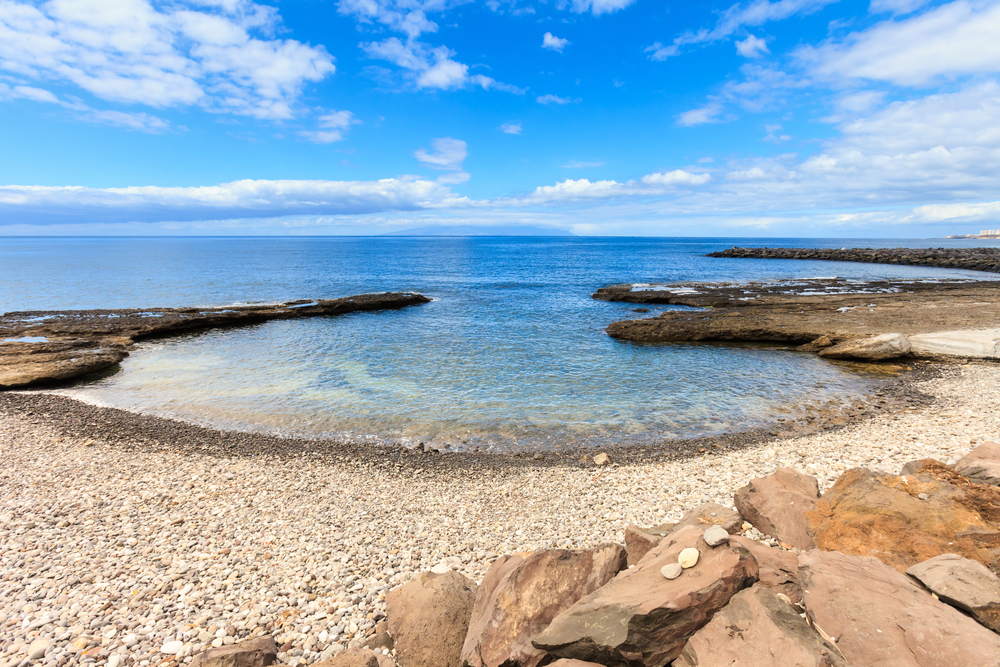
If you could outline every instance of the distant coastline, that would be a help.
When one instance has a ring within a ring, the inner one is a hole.
[[[993,230],[981,230],[978,234],[960,235],[956,235],[946,236],[947,239],[1000,239],[1000,229],[995,229]]]

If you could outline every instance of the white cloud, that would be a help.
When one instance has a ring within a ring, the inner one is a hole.
[[[852,33],[840,42],[832,42],[816,47],[805,47],[797,52],[796,57],[817,76],[836,80],[849,79],[867,79],[907,86],[923,86],[939,79],[968,75],[1000,72],[1000,3],[958,1],[931,9],[924,14],[897,21],[885,21],[861,32]]]
[[[575,160],[572,160],[566,164],[560,166],[560,168],[569,169],[596,168],[604,165],[604,161],[597,161],[583,162]]]
[[[589,12],[596,16],[615,12],[625,8],[633,4],[635,0],[572,0],[571,8],[573,12],[582,14]]]
[[[562,53],[563,49],[571,43],[568,39],[560,38],[555,36],[550,32],[546,32],[543,36],[542,48],[553,50]]]
[[[377,22],[396,32],[404,33],[412,40],[424,33],[436,32],[438,28],[437,24],[427,18],[427,13],[443,11],[451,6],[462,3],[443,0],[338,0],[338,12],[344,15],[352,16],[364,23]]]
[[[766,40],[748,34],[747,38],[741,41],[736,41],[736,48],[739,55],[749,58],[758,58],[770,52],[767,47]]]
[[[439,177],[438,181],[442,183],[453,184],[469,181],[470,175],[463,170],[463,163],[468,154],[467,143],[464,141],[448,137],[432,139],[433,152],[429,152],[424,148],[418,148],[413,155],[425,166],[430,168],[450,172]]]
[[[680,47],[676,45],[664,46],[662,43],[657,41],[644,49],[644,52],[651,54],[647,57],[651,60],[656,61],[664,61],[670,57],[678,54]]]
[[[919,9],[928,4],[930,0],[872,0],[869,9],[870,13],[890,13],[894,15],[903,15],[911,13]]]
[[[669,172],[659,172],[646,175],[641,180],[643,184],[658,186],[689,185],[703,185],[707,183],[711,180],[711,175],[707,173],[703,173],[697,174],[680,169],[677,169]]]
[[[729,122],[737,117],[732,113],[727,111],[727,107],[737,106],[752,112],[761,112],[775,109],[780,107],[786,95],[791,91],[803,88],[810,84],[808,80],[796,78],[779,69],[754,63],[746,63],[740,69],[743,79],[726,81],[717,94],[708,96],[707,103],[702,106],[677,115],[677,124],[681,126],[692,126],[709,123]]]
[[[154,7],[148,0],[123,0],[111,3],[94,0],[52,0],[37,5],[9,0],[0,1],[0,68],[14,76],[37,83],[52,81],[70,83],[100,99],[127,104],[142,104],[159,108],[197,105],[207,110],[272,119],[291,119],[305,83],[319,81],[334,72],[333,60],[322,46],[313,47],[294,40],[261,38],[279,26],[276,9],[241,0],[206,7],[204,3],[191,8],[180,4]]]
[[[300,131],[300,135],[316,143],[331,143],[342,140],[345,133],[351,125],[360,123],[350,111],[342,110],[340,111],[332,111],[317,118],[318,125],[321,129],[313,131]]]
[[[536,102],[545,105],[555,104],[558,105],[564,105],[572,103],[578,103],[583,100],[579,98],[573,99],[574,98],[562,97],[551,94],[547,94],[536,97]]]
[[[95,109],[77,100],[68,101],[60,99],[50,91],[30,86],[17,85],[12,87],[0,82],[0,101],[18,99],[27,99],[35,102],[55,104],[71,112],[74,117],[85,122],[113,126],[150,133],[161,133],[170,129],[170,123],[154,115],[142,112],[125,112],[113,110],[101,110]]]
[[[503,132],[509,134],[516,135],[520,135],[522,132],[522,123],[503,123],[499,129]]]
[[[386,60],[409,71],[413,84],[418,88],[427,88],[444,90],[461,88],[471,85],[477,85],[486,90],[498,90],[515,94],[525,94],[525,90],[516,86],[499,82],[492,78],[481,74],[469,75],[469,66],[452,59],[454,52],[443,46],[432,48],[426,44],[413,40],[402,41],[394,36],[379,42],[363,43],[359,45],[369,57]]]
[[[677,115],[677,125],[684,127],[690,127],[710,123],[717,123],[721,121],[719,117],[722,112],[722,105],[713,102],[705,106],[683,112]]]

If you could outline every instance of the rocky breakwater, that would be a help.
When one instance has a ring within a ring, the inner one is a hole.
[[[592,297],[599,300],[692,307],[684,310],[666,310],[651,318],[613,322],[606,330],[613,338],[641,342],[708,341],[746,341],[788,344],[832,358],[878,361],[906,356],[1000,358],[1000,281],[962,281],[802,279],[770,282],[639,284],[614,285],[599,289]]]
[[[1000,444],[985,443],[953,467],[931,459],[908,463],[898,476],[862,468],[849,470],[822,496],[816,479],[786,467],[754,480],[734,494],[735,509],[709,504],[693,509],[677,523],[648,528],[631,527],[625,545],[607,544],[584,550],[550,549],[498,558],[480,585],[445,566],[421,574],[387,594],[387,623],[365,643],[317,664],[326,667],[375,666],[426,667],[666,667],[997,667],[1000,655],[1000,487],[982,482],[982,470],[1000,466]],[[233,647],[195,657],[199,667],[252,663],[232,663]]]
[[[1000,248],[993,247],[971,248],[888,248],[881,249],[861,248],[818,249],[798,248],[748,248],[734,247],[722,251],[710,253],[706,256],[721,258],[783,259],[836,261],[923,266],[983,271],[1000,273]]]
[[[302,300],[260,305],[238,305],[214,308],[159,308],[139,309],[11,312],[0,315],[0,389],[8,389],[70,379],[105,369],[118,363],[128,355],[129,348],[140,339],[210,328],[243,326],[271,320],[340,315],[353,312],[395,309],[430,302],[427,297],[414,293],[376,293],[334,299]]]

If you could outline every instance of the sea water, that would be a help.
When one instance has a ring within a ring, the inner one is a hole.
[[[468,449],[542,449],[657,441],[713,434],[760,425],[818,402],[844,400],[870,391],[876,381],[863,366],[830,362],[781,347],[687,343],[638,344],[610,339],[604,329],[615,320],[654,316],[670,307],[653,305],[649,314],[632,312],[636,305],[592,300],[595,289],[613,283],[764,280],[802,277],[988,279],[990,274],[920,267],[803,261],[706,258],[705,253],[733,246],[868,247],[971,245],[984,243],[793,239],[686,239],[531,237],[330,237],[324,238],[10,238],[0,241],[0,310],[206,306],[342,296],[377,291],[416,291],[434,299],[431,303],[401,310],[274,322],[145,341],[116,369],[63,391],[82,400],[214,426],[310,437],[333,437]]]

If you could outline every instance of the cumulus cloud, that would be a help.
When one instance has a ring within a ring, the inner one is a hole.
[[[563,49],[571,43],[568,39],[560,38],[555,36],[550,32],[546,32],[543,37],[542,47],[562,53]]]
[[[525,90],[516,86],[499,82],[492,78],[481,74],[469,75],[469,66],[452,59],[456,54],[444,46],[433,48],[421,42],[410,39],[405,42],[394,36],[379,42],[361,43],[360,48],[371,58],[386,60],[410,72],[410,77],[415,87],[445,90],[461,88],[470,85],[477,85],[486,90],[497,90],[518,94],[525,94]]]
[[[958,0],[909,18],[882,22],[864,31],[852,33],[841,41],[831,41],[818,47],[804,47],[795,54],[798,60],[816,76],[835,80],[862,79],[887,82],[905,86],[922,86],[943,78],[1000,72],[1000,3],[984,3]]]
[[[344,134],[351,125],[360,123],[350,111],[343,110],[339,111],[332,111],[317,118],[318,125],[321,129],[313,131],[301,131],[300,135],[316,143],[331,143],[340,141],[344,138]]]
[[[503,123],[499,129],[503,132],[509,134],[516,135],[520,135],[522,132],[522,123]]]
[[[736,44],[737,53],[743,57],[752,58],[757,58],[769,53],[766,42],[767,41],[750,34],[746,39],[737,41]]]
[[[51,81],[69,83],[101,99],[127,104],[140,104],[160,108],[198,105],[206,110],[271,119],[291,119],[305,83],[319,81],[335,71],[333,59],[322,46],[311,46],[294,40],[266,38],[280,25],[276,9],[245,0],[217,3],[154,5],[147,0],[126,0],[110,3],[93,0],[52,0],[38,4],[5,0],[0,3],[0,68],[13,77],[39,84]]]

